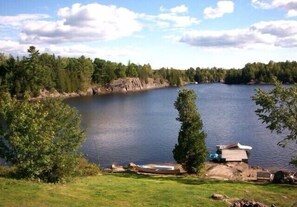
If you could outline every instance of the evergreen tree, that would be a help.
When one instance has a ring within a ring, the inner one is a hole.
[[[114,72],[115,72],[116,78],[125,78],[126,76],[126,66],[121,63],[118,63]]]
[[[174,158],[177,163],[181,164],[187,172],[192,173],[198,173],[204,165],[205,160],[207,155],[207,151],[205,143],[206,133],[202,130],[203,124],[200,118],[195,101],[197,97],[193,90],[182,89],[179,92],[176,102],[174,104],[179,113],[177,120],[181,122],[181,127],[179,132],[178,141],[173,151]]]
[[[27,59],[26,57],[24,74],[25,76],[25,87],[27,92],[31,93],[31,95],[35,96],[39,95],[39,90],[43,88],[42,84],[43,80],[41,80],[45,77],[44,70],[41,66],[39,61],[39,57],[40,53],[39,52],[34,46],[30,46],[28,50],[29,56]]]
[[[131,62],[129,61],[126,72],[126,76],[129,77],[138,77],[137,66],[137,65],[133,63],[129,63]]]

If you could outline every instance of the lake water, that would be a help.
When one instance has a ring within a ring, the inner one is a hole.
[[[65,100],[66,103],[77,108],[82,116],[82,126],[86,130],[87,138],[82,148],[82,152],[92,161],[98,163],[102,166],[108,166],[114,163],[126,165],[131,161],[138,164],[153,163],[174,163],[172,151],[177,140],[180,124],[176,119],[177,113],[174,104],[178,94],[178,88],[173,87],[126,94],[118,94],[72,98]],[[293,169],[288,163],[292,155],[294,145],[284,148],[277,146],[277,142],[282,138],[277,135],[271,134],[259,120],[255,113],[256,105],[250,98],[254,94],[257,87],[267,90],[271,89],[271,86],[258,86],[214,84],[200,84],[198,85],[189,85],[185,88],[193,89],[198,96],[197,104],[200,115],[204,124],[204,129],[207,133],[207,137],[206,142],[209,152],[214,152],[216,144],[227,144],[240,142],[241,144],[253,146],[249,161],[250,165],[276,169]]]

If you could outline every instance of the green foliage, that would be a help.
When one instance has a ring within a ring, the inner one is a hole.
[[[28,50],[29,56],[29,57],[25,59],[23,65],[24,63],[23,72],[24,78],[22,84],[23,84],[22,88],[27,90],[24,91],[30,92],[33,95],[31,96],[35,96],[39,95],[40,90],[44,84],[46,76],[45,74],[46,70],[42,66],[40,63],[39,58],[40,53],[39,52],[34,46],[30,46]]]
[[[297,83],[297,61],[275,62],[271,61],[267,64],[259,63],[247,63],[243,69],[236,69],[224,70],[220,68],[190,68],[187,70],[180,70],[172,68],[162,68],[158,70],[153,70],[149,64],[140,65],[130,62],[126,65],[97,58],[93,61],[83,56],[76,58],[57,57],[53,54],[41,53],[33,46],[30,46],[28,50],[28,56],[20,58],[9,57],[0,52],[0,92],[8,92],[22,99],[27,92],[32,97],[38,96],[41,90],[58,91],[62,93],[85,91],[93,85],[108,86],[114,79],[129,77],[137,77],[146,82],[151,78],[157,78],[167,82],[172,86],[180,86],[188,82],[209,83],[220,82],[224,82],[228,84],[265,83],[271,83],[275,77],[280,81],[284,83]]]
[[[82,55],[79,59],[78,57],[78,64],[76,65],[80,66],[78,69],[77,73],[79,74],[80,86],[79,90],[81,91],[85,91],[87,89],[91,82],[93,71],[94,73],[94,69],[93,65],[92,60],[83,56]]]
[[[205,160],[207,155],[207,151],[205,143],[206,133],[202,130],[203,124],[200,118],[200,114],[198,112],[195,101],[197,96],[193,90],[181,89],[179,92],[176,102],[174,104],[179,113],[177,120],[181,122],[181,128],[179,132],[178,141],[173,151],[174,158],[176,162],[182,164],[186,171],[190,173],[197,173],[201,170],[204,165]]]
[[[278,134],[282,134],[286,137],[277,144],[284,147],[290,142],[297,140],[297,85],[292,86],[287,88],[282,86],[281,83],[276,81],[275,84],[275,88],[269,92],[266,92],[260,89],[257,89],[256,94],[252,97],[256,104],[260,106],[256,111],[256,113],[263,122],[263,123],[267,124],[267,128],[271,130],[271,132],[275,132]],[[296,157],[292,157],[291,165],[293,163],[297,168],[297,161]]]
[[[161,78],[166,80],[168,81],[170,86],[179,86],[183,85],[183,81],[187,81],[185,80],[187,79],[185,71],[173,69],[174,68],[169,69],[162,68],[158,71],[156,71],[156,75],[157,73]]]
[[[220,82],[224,81],[226,74],[226,70],[225,70],[218,68],[214,68],[216,67],[209,69],[210,68],[202,69],[198,67],[197,66],[196,70],[193,68],[191,68],[187,70],[186,71],[187,78],[188,78],[190,82],[207,83],[213,83]]]
[[[47,100],[31,102],[27,100],[22,101],[18,101],[7,94],[2,94],[0,101],[0,156],[13,164],[17,167],[17,175],[22,178],[40,179],[49,182],[57,182],[73,174],[77,164],[78,155],[77,151],[85,137],[83,132],[80,128],[80,118],[76,110],[73,109],[59,100]]]
[[[230,84],[240,84],[242,80],[241,81],[242,70],[233,69],[229,69],[231,70],[227,71],[225,79],[225,83]]]
[[[152,69],[150,65],[151,64],[145,64],[141,67],[142,66],[138,67],[138,76],[142,81],[143,79],[146,83],[148,82],[148,78],[151,77],[152,77]]]
[[[120,63],[118,64],[117,65],[117,66],[115,70],[115,74],[117,78],[125,78],[126,76],[126,71],[127,67],[121,63]]]
[[[127,67],[126,74],[127,77],[138,77],[137,66],[136,64],[132,63],[129,62]]]
[[[122,78],[126,76],[126,68],[124,65],[115,63],[110,61],[106,61],[98,58],[96,58],[93,63],[94,67],[94,72],[92,76],[92,78],[93,82],[97,84],[104,85],[108,84],[113,80],[117,78]]]
[[[5,56],[3,55],[5,54],[0,53],[0,91],[5,91],[6,93],[9,89],[9,79],[10,73],[8,67],[7,61],[7,57]]]
[[[14,166],[10,166],[0,165],[0,177],[13,177],[14,173],[15,175],[16,170]]]
[[[225,78],[225,82],[229,84],[248,83],[273,83],[273,80],[276,79],[283,83],[297,83],[297,61],[288,62],[290,61],[276,63],[276,62],[271,61],[267,64],[261,63],[250,63],[246,64],[242,70],[232,70],[228,71]]]
[[[95,58],[94,62],[93,60],[94,69],[94,73],[92,75],[92,82],[98,84],[107,84],[105,83],[104,83],[104,79],[103,79],[106,74],[104,74],[104,70],[103,68],[105,64],[106,61],[98,58]]]
[[[68,71],[66,69],[66,64],[67,66],[66,59],[61,58],[57,58],[53,66],[54,71],[55,75],[56,90],[57,90],[60,92],[71,92],[70,83],[70,79],[68,75]]]
[[[99,166],[93,163],[91,163],[83,157],[80,157],[78,161],[78,166],[76,171],[76,175],[79,176],[95,176],[99,174],[100,173],[100,169]]]

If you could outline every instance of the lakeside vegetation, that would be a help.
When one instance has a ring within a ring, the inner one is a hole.
[[[36,180],[40,180],[46,182],[63,182],[76,176],[91,174],[99,172],[99,167],[90,163],[81,156],[79,150],[85,138],[85,134],[81,127],[81,121],[80,116],[77,110],[69,106],[58,99],[46,99],[35,101],[31,101],[27,99],[20,101],[6,93],[0,93],[0,157],[13,166],[14,171],[11,171],[8,175],[15,178],[22,178]]]
[[[141,66],[129,62],[127,66],[99,59],[92,60],[84,57],[76,58],[62,58],[47,54],[41,54],[33,47],[29,47],[29,57],[18,58],[1,56],[0,61],[0,94],[7,94],[0,97],[0,125],[0,142],[0,155],[15,165],[16,176],[32,180],[17,180],[0,176],[0,194],[8,196],[0,197],[0,205],[7,206],[228,206],[227,202],[214,200],[209,197],[214,193],[219,193],[232,198],[255,200],[268,205],[285,206],[291,206],[296,203],[296,186],[208,180],[194,176],[151,177],[127,173],[117,174],[105,174],[101,176],[85,177],[78,177],[99,174],[99,167],[89,163],[76,153],[84,136],[79,126],[80,122],[78,114],[55,100],[29,101],[27,95],[37,96],[40,90],[57,90],[63,92],[82,91],[95,84],[105,86],[115,79],[129,77],[137,77],[144,81],[148,78],[158,78],[177,86],[185,82],[223,82],[233,84],[246,83],[272,83],[277,79],[287,83],[297,82],[297,62],[274,63],[264,64],[260,63],[248,64],[241,70],[205,69],[200,68],[184,70],[168,69],[152,70],[149,64]],[[186,156],[186,161],[182,158],[180,162],[188,164],[188,172],[194,173],[200,170],[199,164],[204,162],[205,152],[196,151],[200,148],[193,144],[194,150],[182,149],[181,152],[189,152]],[[185,126],[190,128],[186,138],[193,137],[192,132],[202,128],[199,115],[186,122]],[[284,126],[296,134],[294,118],[292,125]],[[282,93],[287,97],[296,99],[295,95],[296,90],[292,89],[293,95]],[[10,97],[7,92],[19,98],[25,98],[22,102]],[[196,110],[194,106],[190,104],[186,111],[190,108],[191,115]],[[47,182],[61,182],[56,184],[39,183],[40,180]],[[201,159],[197,161],[191,158],[200,154]],[[273,94],[262,94],[266,97],[273,98]],[[73,180],[66,184],[62,185],[68,178]],[[200,126],[189,127],[192,122]],[[272,120],[275,125],[275,120],[269,118],[266,122]],[[202,132],[202,138],[203,142],[205,138]],[[180,116],[179,121],[185,120]],[[175,102],[177,110],[179,104]],[[296,137],[290,138],[296,141]],[[281,120],[280,125],[285,122]],[[270,106],[272,102],[268,100]],[[275,128],[280,131],[280,127]],[[273,106],[279,103],[275,102]]]
[[[2,206],[21,206],[25,207],[36,206],[86,206],[90,207],[95,206],[210,206],[215,207],[230,206],[227,202],[220,200],[214,200],[210,198],[212,194],[217,193],[227,196],[230,198],[253,200],[263,203],[269,206],[273,204],[277,206],[287,207],[291,207],[297,202],[296,198],[297,188],[293,185],[279,185],[263,183],[252,183],[228,181],[206,180],[195,177],[162,177],[148,176],[124,173],[118,174],[109,174],[93,177],[86,177],[77,179],[74,181],[65,185],[61,184],[53,184],[39,183],[22,180],[15,180],[4,178],[0,178],[0,196],[0,204]]]
[[[116,79],[130,77],[135,77],[139,78],[143,81],[147,81],[148,78],[160,79],[162,81],[166,81],[172,86],[179,86],[186,82],[210,83],[215,82],[224,82],[229,84],[266,83],[272,83],[274,77],[283,83],[297,83],[297,61],[275,62],[271,61],[267,64],[261,63],[248,63],[241,69],[232,69],[228,70],[220,68],[190,68],[186,70],[181,70],[170,68],[152,69],[149,63],[142,65],[129,62],[127,65],[97,58],[93,60],[84,56],[76,58],[62,57],[57,57],[53,54],[41,53],[32,45],[28,50],[28,56],[18,57],[8,56],[0,52],[0,92],[7,92],[18,97],[23,97],[26,92],[34,97],[39,95],[41,89],[51,91],[56,90],[61,93],[77,92],[87,90],[87,88],[95,85],[105,87],[112,81]]]
[[[206,145],[205,140],[207,136],[203,129],[203,123],[196,104],[197,95],[196,95],[195,91],[186,89],[181,89],[178,94],[177,100],[175,101],[174,105],[178,112],[178,117],[175,119],[180,122],[181,125],[178,136],[178,142],[175,146],[173,150],[173,156],[176,162],[182,165],[185,170],[189,173],[200,173],[201,169],[205,166],[205,160],[207,160],[208,154]]]

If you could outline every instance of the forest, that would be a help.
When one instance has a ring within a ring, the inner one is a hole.
[[[248,63],[241,69],[227,69],[212,67],[214,68],[190,68],[186,70],[182,70],[171,68],[152,69],[150,63],[142,65],[128,62],[127,65],[98,58],[92,59],[84,56],[76,57],[57,57],[53,54],[43,53],[41,54],[34,46],[30,46],[28,50],[28,55],[21,57],[16,57],[0,53],[0,92],[8,92],[12,95],[20,98],[27,94],[33,97],[38,96],[41,90],[45,89],[49,91],[57,90],[59,92],[74,92],[83,91],[92,86],[107,86],[112,81],[116,79],[130,77],[137,77],[146,82],[149,78],[160,79],[163,81],[168,81],[171,86],[179,86],[189,82],[206,83],[211,83],[220,82],[228,84],[246,84],[271,83],[275,78],[284,83],[288,83],[292,84],[297,82],[297,61],[275,62],[271,61],[267,64],[261,63]]]

